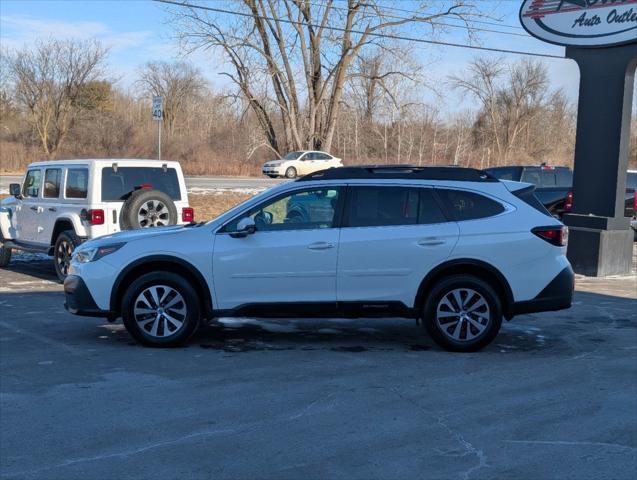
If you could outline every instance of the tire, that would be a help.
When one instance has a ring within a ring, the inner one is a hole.
[[[288,167],[285,172],[285,177],[289,179],[293,179],[297,177],[297,171],[295,167]]]
[[[196,332],[200,323],[200,306],[198,296],[192,285],[180,275],[162,271],[144,274],[127,287],[121,306],[122,318],[127,331],[141,344],[151,347],[175,347],[183,344]],[[159,304],[159,311],[156,298],[163,302]]]
[[[1,246],[0,247],[0,268],[3,268],[8,266],[10,262],[12,254],[12,249],[7,247]],[[3,240],[3,238],[1,234],[0,235],[0,244],[2,244]]]
[[[500,329],[502,321],[502,308],[500,299],[491,285],[480,278],[470,275],[454,275],[442,280],[433,287],[423,308],[423,322],[427,331],[436,343],[446,350],[460,352],[471,352],[479,350],[490,344],[497,335]],[[458,305],[457,299],[459,294],[462,305]]]
[[[62,283],[67,276],[70,263],[71,256],[76,247],[80,245],[81,240],[73,230],[66,230],[59,234],[55,241],[53,255],[55,271],[60,282]]]
[[[139,189],[132,193],[130,197],[125,201],[121,211],[121,225],[124,230],[174,225],[178,222],[178,215],[176,207],[173,201],[168,195],[161,191],[153,189]]]

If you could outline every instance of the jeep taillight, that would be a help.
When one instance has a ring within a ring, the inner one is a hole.
[[[535,235],[553,245],[557,246],[562,247],[567,245],[568,237],[568,227],[564,226],[548,226],[546,227],[536,227],[531,230]]]
[[[105,215],[103,209],[90,209],[87,213],[87,220],[90,225],[101,225],[105,223]]]
[[[569,191],[567,194],[564,204],[564,212],[568,212],[572,211],[573,205],[573,192]]]
[[[185,222],[189,223],[194,221],[194,209],[191,207],[184,207],[182,210],[182,221]]]

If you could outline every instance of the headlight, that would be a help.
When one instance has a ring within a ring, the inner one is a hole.
[[[126,243],[119,243],[117,244],[106,245],[104,246],[84,249],[77,251],[73,254],[73,259],[80,263],[86,263],[98,260],[105,256],[110,254],[116,251],[122,247]]]

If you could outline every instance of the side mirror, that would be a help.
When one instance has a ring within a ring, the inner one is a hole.
[[[18,198],[21,196],[21,189],[20,184],[16,183],[11,183],[9,186],[9,194],[15,197]]]
[[[254,234],[257,231],[255,223],[253,219],[249,217],[245,217],[240,220],[237,225],[237,230],[230,234],[233,238],[243,238],[250,234]]]

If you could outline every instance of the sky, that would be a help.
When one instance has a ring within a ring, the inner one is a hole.
[[[110,49],[108,65],[111,75],[124,89],[131,86],[139,66],[149,61],[177,59],[181,56],[165,6],[148,0],[0,0],[0,47],[14,48],[32,44],[36,39],[49,37],[86,39],[96,37]],[[563,56],[564,48],[544,43],[528,35],[521,29],[518,18],[520,0],[476,0],[475,4],[482,10],[501,20],[502,25],[494,26],[480,25],[484,28],[510,32],[519,35],[509,35],[481,32],[478,42],[482,46],[529,51]],[[524,58],[518,55],[490,53],[458,48],[415,44],[415,55],[426,68],[430,83],[442,85],[450,74],[461,74],[466,65],[476,56],[499,57],[506,61]],[[566,59],[543,59],[547,65],[552,87],[563,88],[570,99],[577,100],[579,73],[574,61]],[[214,87],[223,88],[227,85],[219,73],[224,67],[210,54],[198,53],[189,58],[202,72]],[[450,92],[443,87],[440,95],[428,93],[426,101],[439,104],[442,111],[453,112],[470,106],[470,99],[460,99],[457,93]],[[463,29],[453,28],[441,35],[440,40],[459,43],[467,43],[466,33]],[[419,0],[381,0],[385,5],[397,8],[413,9]],[[413,29],[405,33],[411,36],[418,36],[418,31]],[[430,5],[444,0],[429,0]],[[218,1],[210,0],[207,4],[214,5]]]

